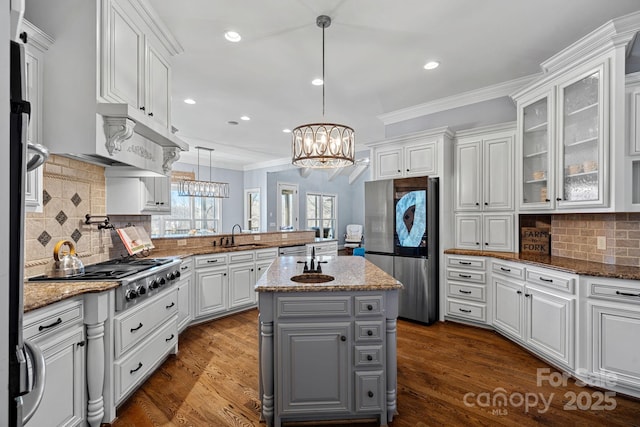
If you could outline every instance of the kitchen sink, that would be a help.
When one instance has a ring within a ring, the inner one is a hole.
[[[333,276],[323,274],[311,273],[305,273],[291,277],[291,280],[300,283],[308,283],[312,284],[319,283],[324,283],[332,281],[335,279]]]

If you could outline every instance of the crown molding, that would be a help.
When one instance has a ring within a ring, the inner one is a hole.
[[[288,165],[291,166],[291,157],[283,158],[260,162],[244,166],[243,169],[245,171],[260,169],[266,168],[279,167]]]
[[[516,131],[517,127],[517,121],[512,121],[503,123],[490,125],[468,129],[460,130],[455,132],[455,138],[463,138],[469,136],[477,136],[481,134],[494,134],[503,132],[508,133],[512,133]]]
[[[175,55],[183,53],[185,50],[156,12],[151,5],[148,0],[138,0],[136,1],[132,1],[131,3],[135,10],[139,13],[141,17],[171,55]]]
[[[50,36],[25,19],[24,18],[22,22],[23,30],[28,34],[27,44],[32,45],[41,51],[46,51],[54,44],[55,40]]]
[[[364,145],[371,147],[375,147],[394,143],[407,142],[418,139],[422,139],[432,137],[445,137],[449,139],[453,138],[456,134],[447,126],[416,132],[382,140],[368,143]]]
[[[469,91],[410,107],[382,114],[377,116],[386,126],[392,124],[419,117],[428,115],[463,106],[506,96],[528,84],[540,76],[537,74],[519,78],[487,87]]]

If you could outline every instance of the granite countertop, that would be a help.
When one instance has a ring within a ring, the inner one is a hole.
[[[48,282],[42,281],[37,282],[25,282],[23,289],[24,294],[23,298],[24,312],[31,311],[68,298],[87,293],[97,293],[106,291],[120,286],[119,282],[111,281],[52,281]]]
[[[600,263],[576,259],[544,255],[522,253],[502,252],[457,249],[453,248],[444,251],[445,254],[465,255],[474,256],[485,256],[504,260],[521,262],[526,264],[535,265],[581,275],[633,280],[640,280],[640,268],[638,267],[609,264]]]
[[[291,277],[302,273],[303,267],[298,261],[308,261],[309,257],[283,257],[276,259],[258,281],[255,286],[255,290],[259,292],[305,292],[328,291],[373,291],[401,289],[402,284],[382,270],[362,257],[337,256],[319,256],[316,261],[327,261],[321,264],[322,268],[322,274],[335,277],[333,281],[322,283],[300,283],[292,281]]]
[[[292,240],[285,243],[257,243],[243,244],[232,246],[214,246],[210,245],[204,246],[179,248],[175,248],[164,250],[153,250],[151,257],[157,258],[174,256],[183,258],[196,255],[204,255],[211,254],[253,250],[303,245],[310,243],[308,239],[304,240]],[[327,239],[322,240],[327,241]]]

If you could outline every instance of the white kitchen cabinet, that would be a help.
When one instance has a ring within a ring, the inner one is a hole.
[[[53,43],[53,39],[27,21],[23,21],[28,42],[25,46],[25,72],[26,80],[25,84],[26,98],[31,104],[31,109],[27,131],[27,142],[34,144],[46,145],[43,136],[42,123],[43,105],[44,83],[43,75],[45,66],[46,52]],[[25,195],[25,211],[30,212],[42,212],[43,206],[43,167],[27,172],[24,191]]]
[[[515,125],[509,124],[460,132],[456,134],[455,153],[455,174],[456,180],[455,195],[455,211],[506,211],[513,210],[513,184],[514,178],[513,157],[515,130]]]
[[[111,102],[125,103],[143,112],[150,118],[165,128],[170,127],[170,65],[154,40],[141,17],[130,3],[122,0],[108,0],[103,4],[102,33],[103,64],[102,75],[101,96]]]
[[[328,242],[324,242],[310,243],[306,245],[307,256],[311,256],[314,248],[315,250],[315,256],[338,256],[338,246],[337,241],[330,241]]]
[[[112,177],[107,174],[106,181],[107,215],[134,215],[149,214],[158,215],[171,213],[171,177],[150,177],[146,178]]]
[[[256,281],[255,264],[254,262],[230,264],[229,267],[229,309],[234,309],[240,307],[251,305],[255,305],[256,301],[256,294],[254,288]]]
[[[455,247],[461,249],[472,249],[492,251],[499,251],[510,252],[514,251],[514,218],[513,214],[477,214],[455,213]]]
[[[186,328],[193,318],[193,291],[194,287],[193,270],[193,259],[189,257],[182,260],[182,263],[179,270],[180,272],[180,278],[177,284],[178,294],[178,332],[180,333]]]
[[[43,398],[36,412],[26,426],[30,427],[47,426],[72,426],[81,425],[85,422],[87,405],[86,392],[85,337],[84,326],[82,322],[83,316],[82,300],[70,299],[26,313],[24,317],[24,338],[31,340],[42,350],[45,361],[45,386]],[[33,396],[26,395],[26,401]]]
[[[469,257],[457,255],[445,255],[446,265],[446,317],[475,323],[486,324],[491,324],[489,317],[491,313],[489,291],[487,284],[486,259],[481,257]]]
[[[228,307],[228,291],[229,285],[227,265],[219,265],[219,266],[202,269],[196,269],[195,277],[196,279],[196,289],[195,300],[196,304],[194,316],[196,319],[226,312]]]
[[[627,114],[626,121],[627,125],[626,130],[626,134],[628,142],[628,154],[625,159],[625,180],[630,188],[628,195],[625,200],[625,211],[640,211],[640,71],[626,76],[626,108]]]

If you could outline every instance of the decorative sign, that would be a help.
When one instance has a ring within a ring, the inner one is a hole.
[[[551,247],[550,242],[550,234],[548,229],[535,228],[531,227],[521,227],[521,244],[520,253],[532,253],[544,255],[549,255]]]

